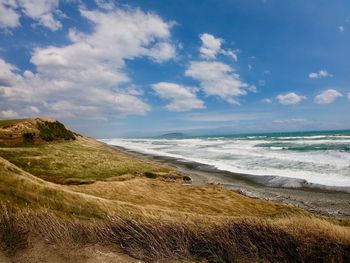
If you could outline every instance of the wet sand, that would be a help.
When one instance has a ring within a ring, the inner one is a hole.
[[[218,184],[230,190],[236,191],[243,194],[251,197],[285,203],[293,205],[321,215],[337,217],[338,218],[350,219],[350,194],[347,188],[343,192],[341,187],[336,190],[332,190],[315,185],[305,184],[305,180],[296,180],[282,177],[278,178],[269,176],[256,176],[245,174],[234,173],[215,169],[209,166],[198,163],[188,161],[164,156],[158,156],[136,152],[121,147],[108,145],[111,147],[138,157],[139,158],[151,160],[169,165],[175,168],[182,173],[191,177],[193,185],[197,185],[209,183]]]

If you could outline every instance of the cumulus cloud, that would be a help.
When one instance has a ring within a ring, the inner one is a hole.
[[[19,26],[20,24],[20,14],[17,13],[15,9],[17,5],[16,1],[12,0],[0,0],[0,28],[14,28]]]
[[[222,39],[218,38],[216,38],[212,35],[205,33],[200,35],[200,38],[202,42],[202,46],[200,48],[200,55],[206,58],[215,58],[221,49]]]
[[[232,104],[239,104],[236,97],[247,94],[245,89],[249,86],[240,80],[239,74],[235,73],[233,69],[228,65],[224,63],[217,61],[193,61],[188,68],[185,73],[185,75],[193,78],[199,81],[201,89],[209,96],[217,96],[226,101]]]
[[[18,0],[18,3],[21,9],[25,15],[36,21],[41,25],[46,27],[54,31],[57,30],[62,27],[61,23],[56,19],[55,20],[54,12],[58,10],[57,9],[59,4],[59,0]]]
[[[59,13],[58,8],[59,4],[59,0],[0,0],[0,28],[14,28],[20,26],[20,17],[23,16],[29,17],[39,24],[50,29],[50,30],[54,31],[62,27],[61,23],[56,19],[55,13]]]
[[[314,79],[329,77],[333,77],[332,73],[331,75],[327,70],[321,70],[318,72],[313,72],[309,73],[309,78]]]
[[[206,33],[200,34],[200,38],[202,42],[202,44],[200,48],[200,53],[203,58],[208,59],[215,59],[218,54],[222,54],[231,58],[236,61],[238,60],[236,53],[232,50],[228,50],[222,49],[221,45],[224,43],[223,39],[214,37],[213,35]]]
[[[157,94],[160,98],[171,100],[171,102],[165,107],[171,111],[178,111],[176,112],[186,111],[194,109],[201,109],[205,108],[204,102],[196,97],[196,89],[191,87],[184,86],[173,83],[163,82],[152,85],[153,89]]]
[[[306,97],[301,95],[299,95],[293,92],[292,92],[285,94],[281,94],[276,97],[277,100],[280,104],[285,105],[294,105],[300,103],[301,101],[306,99]]]
[[[316,96],[314,99],[314,102],[318,104],[329,104],[335,101],[338,97],[342,97],[342,94],[338,91],[334,89],[329,89],[325,91],[324,91]]]
[[[345,31],[345,27],[341,25],[341,26],[338,27],[339,31],[340,32],[344,32]]]
[[[36,68],[36,72],[26,71],[21,75],[17,74],[15,68],[4,61],[0,61],[0,67],[4,68],[4,71],[0,70],[0,80],[4,85],[0,86],[0,100],[5,97],[5,101],[20,108],[24,106],[34,106],[42,112],[47,112],[52,115],[62,113],[66,116],[101,116],[107,114],[117,116],[133,114],[146,114],[151,107],[140,98],[141,93],[134,89],[129,76],[125,73],[126,65],[125,61],[141,57],[145,57],[158,62],[162,62],[171,59],[175,56],[175,49],[171,42],[170,31],[172,24],[164,21],[157,15],[152,13],[146,13],[138,9],[128,9],[115,8],[111,10],[91,10],[81,9],[81,15],[91,23],[92,29],[90,33],[83,33],[71,28],[69,32],[70,43],[61,47],[52,46],[36,48],[32,53],[31,62]]]
[[[0,87],[4,87],[8,86],[9,87],[17,83],[21,78],[21,76],[15,73],[19,70],[15,67],[15,66],[5,62],[4,60],[0,58]]]

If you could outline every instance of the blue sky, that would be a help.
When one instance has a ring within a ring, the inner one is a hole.
[[[5,119],[41,116],[57,118],[81,133],[98,137],[143,136],[182,131],[189,134],[206,134],[335,129],[350,129],[350,1],[306,1],[298,0],[204,1],[166,0],[133,1],[23,0],[0,0],[0,117]]]

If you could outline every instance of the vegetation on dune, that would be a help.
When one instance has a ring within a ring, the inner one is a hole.
[[[35,119],[26,119],[10,120],[0,121],[0,145],[9,146],[25,146],[29,144],[40,144],[44,142],[58,141],[65,140],[75,140],[76,136],[73,132],[69,130],[61,123],[54,120],[37,118]]]
[[[135,220],[118,217],[110,217],[98,222],[89,222],[73,219],[66,219],[60,218],[46,211],[32,211],[26,210],[11,212],[4,206],[0,214],[0,237],[2,248],[8,248],[7,252],[12,253],[19,249],[23,249],[28,242],[28,233],[32,236],[41,238],[52,244],[78,244],[82,245],[95,244],[113,244],[130,256],[150,262],[168,262],[172,260],[194,260],[198,262],[350,262],[350,246],[349,229],[346,229],[340,234],[326,222],[321,220],[315,221],[304,221],[297,219],[304,227],[296,231],[294,219],[286,219],[284,224],[272,223],[264,220],[244,219],[219,222],[206,227],[180,222],[156,221],[144,218],[139,220]],[[3,238],[10,235],[14,238]],[[320,224],[324,228],[318,229]]]
[[[57,121],[52,122],[46,121],[42,122],[38,122],[37,126],[39,130],[41,139],[45,141],[52,141],[61,139],[66,140],[75,140],[76,138],[73,132],[65,128],[65,126],[61,123]]]
[[[272,218],[288,216],[309,216],[310,214],[301,209],[292,206],[263,201],[258,199],[253,199],[215,185],[192,186],[190,185],[185,186],[180,183],[172,183],[159,179],[151,179],[140,177],[135,177],[127,180],[119,181],[98,182],[89,185],[69,186],[69,189],[76,191],[110,200],[116,200],[134,204],[145,208],[152,207],[158,207],[164,210],[167,210],[199,215],[206,217],[213,216],[222,218],[231,216],[240,217],[242,216]]]
[[[78,184],[91,183],[97,180],[101,180],[112,177],[128,174],[143,174],[147,172],[177,175],[176,171],[168,167],[155,164],[137,159],[121,152],[118,152],[98,142],[91,139],[79,137],[76,141],[71,141],[54,142],[46,144],[26,146],[22,147],[6,147],[0,148],[0,156],[26,171],[34,175],[49,181],[62,184]]]

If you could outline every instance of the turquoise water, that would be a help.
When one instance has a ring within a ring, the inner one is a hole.
[[[254,134],[215,136],[207,136],[172,138],[146,138],[124,139],[114,139],[102,140],[107,143],[124,147],[133,150],[145,153],[167,156],[197,162],[216,167],[217,169],[260,176],[275,176],[307,180],[309,183],[341,187],[350,187],[350,131],[320,131],[318,132],[301,132]]]

